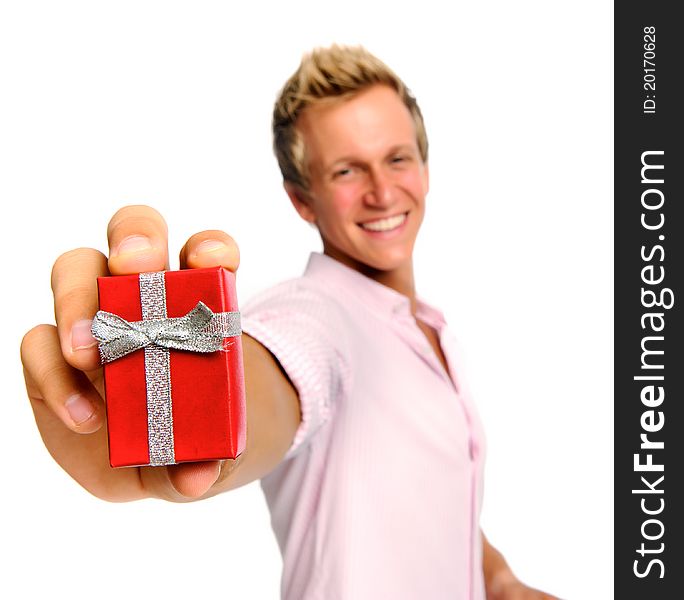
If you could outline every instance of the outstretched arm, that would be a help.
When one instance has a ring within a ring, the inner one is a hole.
[[[103,397],[102,371],[95,342],[89,332],[90,323],[98,307],[96,280],[98,276],[121,275],[168,269],[167,226],[158,211],[145,206],[129,206],[118,211],[110,221],[107,233],[110,251],[108,257],[93,249],[79,248],[60,256],[53,267],[52,282],[57,326],[39,324],[25,335],[21,348],[27,390],[41,436],[51,455],[78,483],[98,497],[116,502],[154,497],[175,501],[185,501],[210,496],[260,478],[278,464],[291,444],[300,420],[297,392],[266,348],[247,335],[242,338],[247,407],[247,442],[245,451],[235,461],[188,463],[166,467],[146,467],[113,469],[109,466]],[[205,231],[191,237],[180,252],[181,268],[223,267],[236,272],[239,262],[239,250],[231,237],[220,231]]]

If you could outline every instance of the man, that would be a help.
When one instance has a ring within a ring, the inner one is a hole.
[[[145,206],[125,207],[116,213],[108,226],[109,258],[90,248],[70,251],[55,262],[52,280],[58,327],[43,325],[30,330],[21,344],[27,387],[40,432],[51,454],[81,485],[100,498],[118,501],[154,497],[180,502],[204,498],[261,478],[284,561],[282,592],[287,599],[378,598],[537,599],[552,598],[522,584],[480,532],[478,522],[482,488],[483,437],[475,409],[467,393],[441,313],[415,295],[412,250],[423,217],[428,186],[427,140],[418,104],[398,77],[365,49],[334,47],[309,54],[282,90],[274,111],[274,144],[288,197],[301,217],[319,228],[325,254],[313,254],[303,277],[280,284],[243,307],[243,345],[249,433],[245,452],[234,461],[112,470],[108,465],[98,352],[89,327],[97,308],[96,277],[167,269],[167,228],[160,214]],[[181,251],[181,268],[219,266],[238,269],[238,247],[226,233],[214,230],[192,235]]]

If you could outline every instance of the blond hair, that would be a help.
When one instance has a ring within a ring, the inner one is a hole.
[[[307,107],[326,102],[344,100],[373,85],[379,84],[386,85],[395,90],[411,114],[415,125],[418,147],[423,161],[427,162],[428,142],[422,115],[416,100],[404,82],[385,64],[361,46],[352,47],[335,45],[328,48],[317,48],[303,56],[300,66],[285,84],[275,104],[272,123],[274,151],[284,180],[295,184],[307,191],[309,187],[309,179],[305,161],[305,151],[303,141],[296,127],[297,119]]]

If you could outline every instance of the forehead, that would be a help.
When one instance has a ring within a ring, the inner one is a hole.
[[[375,85],[355,95],[348,99],[333,103],[310,106],[302,113],[297,125],[304,142],[306,160],[310,169],[324,168],[338,160],[353,158],[361,160],[370,160],[396,146],[417,146],[415,125],[411,114],[398,95],[392,88],[382,85]]]

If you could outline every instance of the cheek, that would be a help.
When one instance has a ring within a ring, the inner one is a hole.
[[[420,172],[416,171],[409,171],[411,172],[404,173],[401,179],[401,186],[414,198],[422,204],[424,203],[424,197],[427,192],[427,182]]]
[[[358,204],[358,193],[352,185],[337,189],[330,199],[329,206],[329,214],[335,219],[338,224],[342,224],[346,221],[354,219],[354,213]]]

